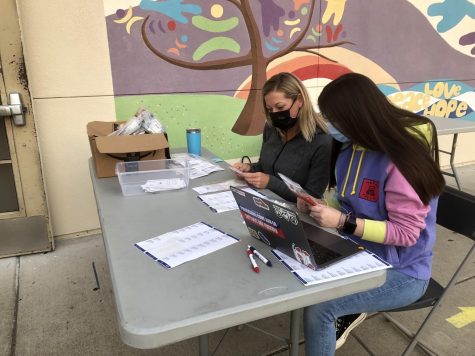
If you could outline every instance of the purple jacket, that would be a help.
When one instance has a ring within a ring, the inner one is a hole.
[[[362,238],[351,236],[354,241],[362,245],[393,265],[394,269],[416,278],[425,280],[429,279],[431,274],[432,252],[436,236],[436,214],[438,198],[432,199],[428,206],[424,205],[415,191],[398,169],[385,154],[368,150],[354,145],[348,145],[342,149],[338,157],[336,167],[337,189],[337,197],[341,208],[353,214],[358,218],[365,219],[365,228]]]

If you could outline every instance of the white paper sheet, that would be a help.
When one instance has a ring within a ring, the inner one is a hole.
[[[238,209],[238,206],[231,191],[225,191],[223,192],[207,194],[202,194],[197,197],[205,204],[213,211],[217,213]],[[255,190],[249,187],[241,189],[247,192],[260,197],[266,198],[266,196]]]
[[[153,238],[133,244],[142,252],[164,267],[169,269],[223,248],[239,241],[238,239],[219,230],[203,222],[199,222],[189,226],[157,236]]]
[[[239,176],[243,176],[242,175],[243,172],[236,168],[232,166],[227,167]]]
[[[141,186],[144,191],[152,193],[156,192],[181,189],[186,187],[186,183],[184,179],[178,178],[172,178],[170,179],[163,179],[147,180],[145,184]]]
[[[239,187],[247,186],[246,182],[242,180],[241,180],[234,179],[222,182],[208,185],[204,185],[199,187],[191,188],[194,190],[199,194],[204,194],[216,192],[221,191],[229,190],[231,185],[232,186]]]
[[[208,175],[213,172],[217,171],[221,171],[225,169],[217,165],[212,163],[202,157],[190,154],[177,154],[173,155],[174,158],[183,157],[187,157],[190,170],[190,179],[194,179]]]
[[[290,257],[279,251],[274,249],[272,252],[283,264],[301,283],[307,286],[328,282],[348,277],[384,269],[391,268],[392,266],[368,251],[363,251],[320,270],[316,271],[309,268]]]

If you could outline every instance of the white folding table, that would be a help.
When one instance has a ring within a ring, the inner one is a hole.
[[[452,172],[441,172],[445,175],[451,176],[455,179],[458,189],[461,190],[460,180],[459,179],[454,162],[455,155],[458,136],[459,133],[475,132],[475,121],[471,121],[458,119],[450,119],[431,116],[427,116],[434,124],[436,128],[438,135],[453,135],[452,145],[450,151],[439,149],[439,152],[449,155],[450,159],[450,166]]]
[[[291,311],[290,355],[298,355],[298,342],[300,309],[306,306],[342,296],[378,287],[384,283],[387,271],[378,271],[314,286],[304,287],[270,252],[269,247],[250,237],[237,210],[218,214],[214,213],[197,198],[197,194],[191,187],[220,182],[234,178],[234,174],[229,170],[213,173],[208,176],[190,181],[191,188],[179,191],[128,197],[123,197],[117,178],[96,179],[93,165],[90,160],[90,169],[111,277],[121,337],[124,343],[136,348],[145,349],[155,348],[193,337],[200,337],[200,355],[208,355],[208,333]],[[168,270],[158,264],[134,247],[134,243],[198,222],[203,221],[240,239],[237,243],[205,256]],[[246,248],[249,243],[262,251],[273,263],[273,268],[263,268],[258,275],[251,270]],[[206,149],[203,154],[213,157]]]

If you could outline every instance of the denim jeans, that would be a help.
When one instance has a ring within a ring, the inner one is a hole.
[[[338,317],[346,315],[368,312],[384,311],[408,305],[417,300],[423,295],[428,285],[429,281],[416,279],[401,273],[394,270],[388,270],[387,274],[386,281],[382,286],[371,290],[350,295],[304,308],[305,356],[329,356],[335,354],[336,336],[335,322]]]

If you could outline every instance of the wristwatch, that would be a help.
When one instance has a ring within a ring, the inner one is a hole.
[[[341,234],[348,235],[352,235],[355,231],[357,226],[356,219],[357,218],[350,214],[347,214],[346,217],[345,221],[342,227],[337,231]]]

